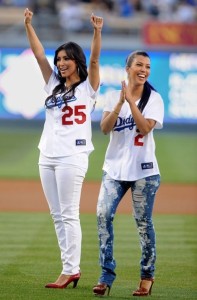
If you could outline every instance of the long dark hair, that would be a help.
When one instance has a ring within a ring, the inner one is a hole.
[[[80,80],[71,86],[69,90],[66,90],[65,85],[66,79],[62,77],[59,71],[56,75],[60,83],[53,89],[52,95],[48,96],[45,101],[45,104],[47,108],[47,104],[52,98],[56,104],[56,98],[55,96],[59,93],[64,93],[62,97],[63,101],[67,104],[68,94],[71,99],[75,92],[75,88],[82,82],[86,80],[88,75],[86,60],[85,54],[84,53],[81,47],[77,44],[73,42],[67,42],[56,49],[54,57],[54,65],[57,66],[57,58],[58,54],[61,50],[65,50],[68,58],[75,60],[77,67]]]
[[[146,105],[148,101],[152,90],[156,91],[154,87],[147,81],[146,81],[144,85],[142,96],[139,102],[138,107],[141,112],[142,112]],[[141,50],[137,50],[131,53],[130,53],[126,60],[126,66],[129,67],[130,67],[135,57],[139,55],[150,58],[150,57],[147,52]]]

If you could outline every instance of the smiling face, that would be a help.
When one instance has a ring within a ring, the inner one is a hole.
[[[131,61],[130,65],[127,64],[126,70],[128,75],[128,79],[131,84],[134,85],[144,85],[144,84],[147,80],[150,74],[150,59],[148,56],[138,55],[139,54],[135,55]]]
[[[57,55],[57,59],[56,64],[59,72],[63,78],[75,78],[79,77],[78,75],[77,66],[75,60],[68,57],[66,51],[64,50],[60,50]]]

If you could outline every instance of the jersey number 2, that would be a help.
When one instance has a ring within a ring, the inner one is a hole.
[[[77,105],[79,106],[74,106],[74,108],[73,108],[69,106],[65,106],[62,110],[62,112],[65,112],[62,117],[62,125],[73,125],[74,122],[75,121],[78,124],[83,124],[86,120],[86,115],[83,110],[87,109],[86,108],[86,105]],[[74,121],[69,118],[72,116],[74,115]]]
[[[143,138],[143,135],[142,134],[138,134],[135,138],[134,141],[134,145],[137,146],[142,146],[145,144],[141,141],[139,140]]]

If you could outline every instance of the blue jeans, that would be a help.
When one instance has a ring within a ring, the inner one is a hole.
[[[153,207],[156,191],[158,190],[160,183],[160,175],[155,175],[134,181],[130,182],[126,181],[118,181],[113,179],[105,172],[104,172],[97,205],[97,214],[98,232],[100,247],[100,251],[99,258],[102,271],[99,281],[101,283],[105,283],[111,286],[116,276],[115,270],[116,266],[116,262],[113,256],[113,243],[114,239],[113,224],[113,220],[119,203],[129,188],[131,188],[132,196],[133,213],[136,223],[139,235],[141,247],[141,272],[140,270],[141,279],[146,278],[153,278],[154,276],[156,256],[155,237],[155,232],[152,220],[152,215]]]

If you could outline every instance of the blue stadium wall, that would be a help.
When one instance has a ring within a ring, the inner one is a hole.
[[[44,83],[35,59],[30,49],[14,48],[2,48],[0,51],[0,119],[3,120],[11,119],[16,120],[40,120],[44,119],[44,102],[47,95],[44,90]],[[190,124],[197,124],[197,56],[196,52],[166,51],[148,51],[151,58],[151,73],[149,81],[158,91],[163,97],[165,109],[165,122],[177,124],[181,123]],[[126,79],[125,66],[125,61],[130,51],[110,50],[102,50],[101,59],[101,84],[100,93],[95,110],[92,114],[92,120],[96,122],[100,120],[107,91],[113,89],[120,89],[122,80]],[[53,67],[54,49],[47,49],[46,53]],[[85,50],[88,63],[89,51]]]

